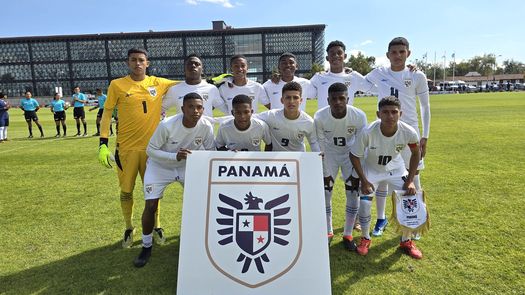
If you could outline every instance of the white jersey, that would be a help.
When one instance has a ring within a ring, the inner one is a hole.
[[[287,119],[284,115],[284,109],[280,109],[276,110],[272,110],[257,114],[257,117],[267,123],[270,131],[273,151],[293,151],[304,152],[306,149],[304,141],[305,137],[307,138],[310,144],[312,151],[318,151],[318,147],[313,120],[308,114],[302,111],[300,112],[300,116],[294,120]]]
[[[400,120],[410,125],[419,133],[416,97],[419,97],[423,132],[423,137],[428,138],[429,134],[430,120],[429,92],[428,88],[427,79],[424,73],[420,71],[412,71],[408,68],[398,72],[392,71],[390,67],[378,67],[364,77],[370,82],[376,85],[378,93],[378,100],[388,96],[394,96],[398,97],[401,103],[401,108],[402,114]]]
[[[351,148],[351,152],[355,157],[365,158],[364,165],[366,171],[379,173],[386,172],[390,172],[394,174],[404,174],[406,171],[405,164],[401,155],[402,150],[409,144],[419,144],[419,138],[415,130],[407,124],[401,121],[398,122],[398,129],[394,135],[390,137],[384,136],[380,129],[381,120],[376,120],[370,124],[367,128],[365,128]]]
[[[243,86],[238,86],[234,84],[229,82],[222,84],[219,88],[220,94],[227,105],[228,114],[231,114],[232,108],[232,101],[235,96],[242,94],[249,96],[252,100],[252,108],[256,114],[257,112],[259,103],[263,105],[268,105],[270,102],[262,85],[256,82],[247,79],[247,84]]]
[[[357,137],[367,125],[367,118],[365,113],[361,110],[353,106],[347,105],[346,117],[340,119],[334,118],[331,112],[330,105],[316,112],[314,116],[314,120],[318,142],[321,150],[325,155],[336,154],[345,154],[349,156],[350,148],[355,141]]]
[[[261,151],[261,143],[265,142],[266,145],[271,144],[271,139],[268,126],[265,122],[253,117],[251,119],[250,127],[245,131],[238,130],[234,123],[234,118],[231,118],[221,123],[218,129],[216,140],[216,146],[219,148],[226,147],[230,150],[245,151]]]
[[[270,79],[263,84],[263,86],[271,103],[271,109],[280,109],[284,107],[281,101],[282,93],[282,88],[287,82],[280,80],[278,84],[273,83]],[[305,111],[306,107],[306,102],[308,98],[316,98],[316,91],[308,79],[297,77],[295,75],[292,81],[296,82],[300,84],[302,88],[302,95],[303,100],[300,106],[301,111]]]
[[[162,166],[169,167],[178,167],[185,166],[185,160],[177,161],[176,156],[177,152],[182,148],[193,150],[215,150],[215,145],[213,133],[213,125],[203,117],[199,120],[195,127],[191,128],[184,127],[182,123],[183,118],[183,114],[176,114],[178,115],[168,117],[160,122],[149,142],[146,152],[150,159]]]
[[[318,103],[318,111],[324,107],[328,106],[328,88],[334,83],[339,82],[345,84],[348,88],[348,98],[349,96],[348,104],[353,105],[354,98],[355,92],[359,91],[366,92],[371,90],[371,84],[367,82],[363,76],[359,73],[355,71],[350,72],[352,73],[347,74],[343,72],[339,73],[326,72],[316,73],[311,79],[311,84],[315,87],[316,91],[316,95]]]
[[[162,107],[162,113],[165,113],[172,108],[175,108],[177,114],[181,113],[181,108],[183,104],[183,97],[187,94],[193,92],[198,93],[203,98],[204,112],[205,116],[213,117],[213,108],[217,108],[227,115],[227,107],[218,90],[217,87],[202,80],[199,84],[193,85],[189,85],[185,81],[170,87],[163,100]]]

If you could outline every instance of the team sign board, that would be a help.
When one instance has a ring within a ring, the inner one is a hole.
[[[328,251],[321,158],[317,153],[229,152],[216,152],[194,151],[187,160],[178,273],[177,294],[304,294],[331,294]]]

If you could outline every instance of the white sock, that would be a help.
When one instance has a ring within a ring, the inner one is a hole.
[[[4,138],[3,136],[4,132],[4,128],[6,127],[0,127],[0,140],[1,142]]]
[[[401,240],[401,242],[405,242],[411,239],[412,234],[408,234],[410,235],[402,235]]]
[[[9,127],[5,126],[3,132],[3,138],[4,140],[7,139],[7,132],[8,128]]]
[[[142,234],[142,243],[143,247],[148,248],[152,247],[153,241],[153,233],[151,233],[147,235]]]
[[[324,192],[325,196],[326,217],[327,231],[327,233],[333,233],[332,218],[332,207],[331,203],[332,195],[332,191],[325,190]]]
[[[362,237],[369,239],[370,239],[370,232],[371,210],[371,205],[372,201],[371,197],[367,196],[363,196],[360,198],[359,211],[359,220],[361,225],[361,229]]]
[[[377,219],[385,219],[386,217],[385,213],[386,201],[387,191],[385,190],[376,190],[376,205],[377,215]]]
[[[346,236],[351,236],[359,208],[359,196],[357,191],[354,191],[346,190],[346,211],[344,231],[343,235]]]

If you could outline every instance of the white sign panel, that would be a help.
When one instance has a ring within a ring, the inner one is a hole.
[[[187,161],[179,260],[177,294],[331,294],[330,281],[321,159],[317,153],[227,152],[202,152],[192,152]]]

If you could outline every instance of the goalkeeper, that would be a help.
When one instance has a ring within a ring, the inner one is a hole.
[[[146,70],[149,66],[148,54],[145,49],[133,48],[128,51],[127,63],[130,74],[124,77],[113,80],[110,84],[100,124],[100,135],[99,158],[100,163],[106,167],[111,168],[108,140],[112,114],[114,109],[118,108],[119,120],[116,149],[114,158],[117,167],[120,190],[120,201],[126,228],[124,234],[122,246],[127,248],[132,246],[134,229],[132,222],[133,210],[133,192],[137,174],[143,179],[146,166],[146,147],[160,120],[162,98],[169,88],[178,83],[175,81],[146,75]],[[166,239],[159,220],[159,211],[157,210],[155,217],[154,240],[161,245]]]

